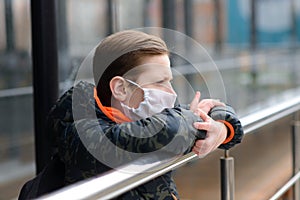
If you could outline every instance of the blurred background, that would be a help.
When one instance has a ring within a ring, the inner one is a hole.
[[[191,37],[203,46],[215,62],[221,74],[226,92],[226,101],[234,107],[240,117],[244,116],[292,97],[300,84],[300,51],[299,47],[300,35],[300,0],[145,0],[56,0],[55,14],[56,18],[58,65],[58,79],[60,83],[70,82],[74,81],[74,75],[83,60],[92,49],[106,36],[118,30],[145,27],[163,27],[179,31]],[[36,40],[32,36],[31,2],[27,0],[0,0],[0,182],[0,199],[14,199],[18,196],[20,188],[24,182],[35,175],[34,118],[33,103],[33,88],[32,41]],[[176,172],[178,186],[183,199],[218,199],[219,195],[218,182],[213,180],[218,176],[218,161],[213,154],[204,160],[183,167]],[[278,157],[291,151],[289,141],[278,136],[278,143],[269,144],[275,130],[279,131],[279,123],[267,129],[266,133],[247,137],[247,143],[235,151],[241,167],[237,166],[237,175],[239,176],[239,170],[254,163],[256,159],[252,156],[263,153],[259,150],[259,145],[271,155],[275,155],[274,146],[283,148],[276,148]],[[203,91],[203,98],[210,97],[205,85],[204,76],[206,81],[214,78],[209,69],[200,76],[191,70],[185,73],[185,77],[192,85],[192,89]],[[242,178],[237,187],[237,193],[241,193],[238,199],[245,199],[246,183],[253,175],[248,173],[248,177]],[[175,87],[179,94],[190,99],[193,95],[181,85],[181,80],[175,78]],[[186,63],[175,58],[172,65],[177,69],[185,71]],[[204,173],[197,175],[188,173],[196,166],[196,170]],[[65,85],[61,84],[59,90],[59,95],[67,89]],[[282,162],[288,165],[290,156]],[[273,164],[267,165],[261,167],[266,168]],[[254,189],[249,185],[249,191]],[[251,199],[265,199],[257,197]],[[253,149],[258,151],[253,154]]]

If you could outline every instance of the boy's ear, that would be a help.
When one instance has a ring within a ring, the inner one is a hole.
[[[110,89],[112,93],[112,96],[117,100],[121,102],[126,100],[126,97],[127,93],[125,87],[125,82],[124,78],[123,78],[119,76],[116,76],[112,78],[110,82]]]

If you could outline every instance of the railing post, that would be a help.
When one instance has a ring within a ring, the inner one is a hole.
[[[229,151],[227,150],[225,150],[225,156],[220,158],[221,164],[221,200],[234,200],[235,187],[234,180],[234,159],[233,157],[229,157]]]
[[[296,112],[294,116],[294,120],[292,124],[292,154],[293,168],[293,175],[294,175],[299,172],[300,168],[300,121],[298,116],[298,112]],[[299,181],[297,181],[294,186],[293,195],[293,199],[300,199],[300,185]]]

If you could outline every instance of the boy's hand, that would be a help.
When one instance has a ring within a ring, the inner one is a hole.
[[[195,128],[201,130],[205,130],[207,131],[206,138],[202,140],[197,140],[192,150],[195,153],[200,157],[203,157],[217,148],[224,142],[227,136],[227,130],[226,126],[222,123],[214,120],[201,110],[200,115],[200,116],[203,120],[203,122],[196,122],[193,124]]]
[[[213,107],[218,106],[226,106],[226,105],[218,100],[214,99],[204,99],[200,101],[201,93],[198,91],[197,91],[194,98],[190,104],[190,110],[197,114],[199,109],[203,111],[207,114]]]

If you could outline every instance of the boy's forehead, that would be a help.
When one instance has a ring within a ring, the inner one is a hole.
[[[163,55],[146,56],[141,59],[140,64],[136,66],[126,73],[126,75],[129,79],[133,79],[138,83],[153,83],[159,81],[172,79],[172,74],[170,66],[170,61],[169,56],[165,54]]]
[[[163,80],[168,79],[166,80],[172,79],[172,74],[170,66],[166,65],[159,64],[155,63],[148,63],[150,64],[145,64],[139,67],[141,67],[140,73],[141,72],[138,76],[137,79],[138,82],[154,82]]]

